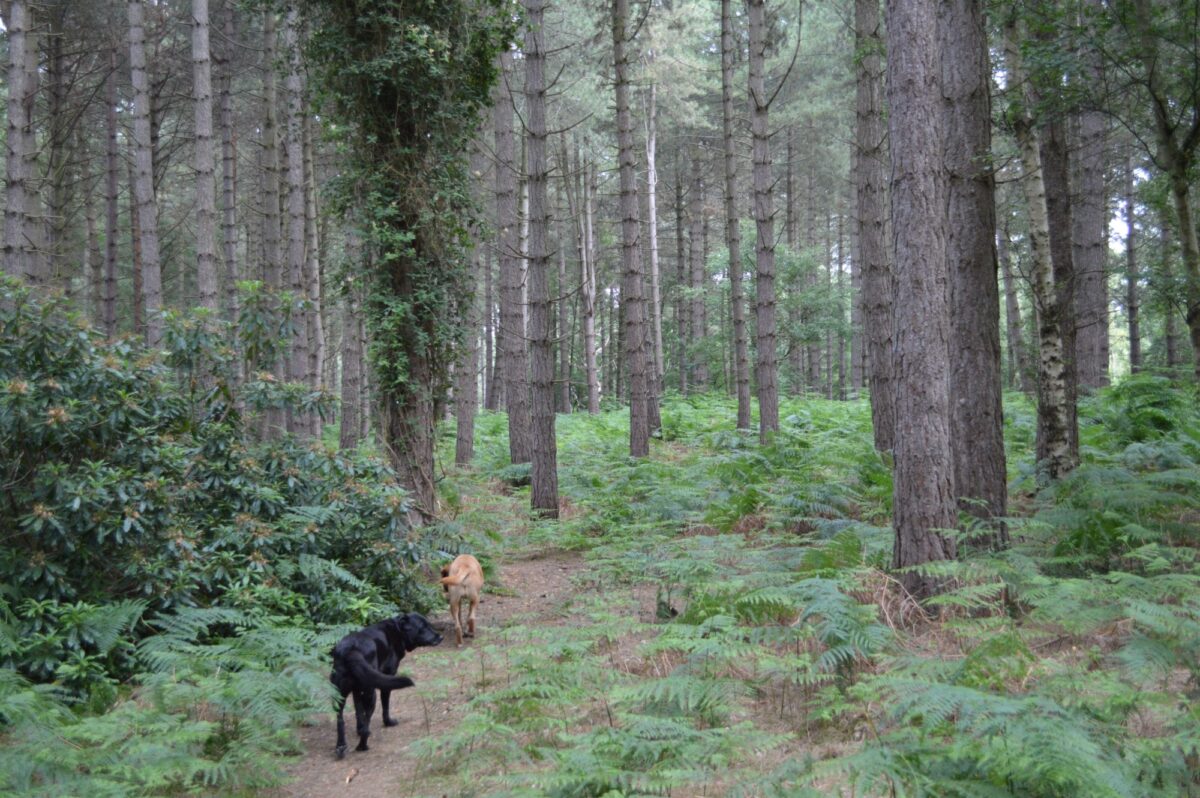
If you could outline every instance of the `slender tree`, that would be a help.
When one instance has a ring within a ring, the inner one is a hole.
[[[1123,194],[1125,209],[1124,213],[1126,229],[1125,246],[1126,271],[1125,275],[1126,289],[1126,310],[1128,330],[1130,371],[1135,374],[1142,370],[1141,334],[1140,325],[1139,267],[1137,257],[1137,234],[1136,197],[1134,189],[1134,165],[1131,157],[1127,157],[1124,172]]]
[[[499,55],[499,79],[494,94],[493,117],[495,136],[495,180],[498,256],[500,268],[500,297],[499,366],[504,387],[504,402],[508,413],[510,458],[513,463],[531,462],[531,438],[529,398],[528,363],[525,341],[525,315],[522,297],[522,269],[517,198],[518,167],[515,156],[512,97],[508,83],[512,69],[512,54],[506,51]]]
[[[200,306],[215,314],[218,309],[218,293],[216,235],[215,163],[214,154],[213,108],[208,0],[191,0],[194,125],[194,166],[196,185],[196,234],[197,282]]]
[[[525,72],[525,114],[528,169],[529,225],[528,287],[530,315],[531,407],[531,508],[544,517],[558,518],[558,491],[555,422],[555,368],[552,338],[552,317],[553,307],[549,293],[549,256],[547,240],[549,227],[548,174],[545,86],[544,0],[523,0],[527,27],[524,40]]]
[[[611,11],[619,167],[622,240],[622,266],[621,305],[624,333],[624,351],[628,366],[630,406],[630,456],[643,457],[648,455],[651,424],[651,402],[656,402],[650,391],[651,343],[645,311],[643,272],[640,258],[638,205],[636,181],[632,114],[630,109],[627,46],[628,0],[612,0]]]
[[[157,349],[161,344],[163,333],[162,304],[162,283],[158,229],[158,209],[154,181],[154,147],[152,138],[150,88],[146,65],[144,19],[144,5],[142,0],[128,0],[130,63],[133,91],[133,109],[134,173],[133,188],[137,217],[136,247],[139,255],[142,287],[141,295],[145,316],[145,337],[150,348]]]
[[[733,74],[735,58],[731,0],[721,0],[722,103],[724,180],[725,233],[729,264],[731,313],[733,330],[733,367],[737,407],[737,429],[750,429],[751,415],[748,344],[747,338],[739,221],[737,202],[737,156],[734,139]]]
[[[765,0],[746,0],[749,25],[749,100],[753,143],[753,189],[757,237],[756,258],[757,381],[760,419],[760,438],[765,443],[779,428],[775,306],[775,248],[773,214],[773,196],[769,142],[769,111],[773,96],[768,96],[765,87],[765,53],[767,42]]]
[[[1022,178],[1028,217],[1033,292],[1038,323],[1038,458],[1050,480],[1056,480],[1070,472],[1076,464],[1071,444],[1069,401],[1057,284],[1052,256],[1048,213],[1038,129],[1030,110],[1034,105],[1034,92],[1026,77],[1020,45],[1019,21],[1014,14],[1005,22],[1005,47],[1007,74],[1013,91],[1021,93],[1014,110],[1009,114],[1019,146],[1023,173]]]
[[[863,320],[875,446],[879,451],[892,451],[895,440],[895,390],[892,380],[892,351],[894,328],[893,279],[887,258],[885,234],[885,131],[883,117],[883,43],[878,0],[855,0],[855,25],[857,49],[859,55],[856,78],[856,198],[859,250],[861,255]]]

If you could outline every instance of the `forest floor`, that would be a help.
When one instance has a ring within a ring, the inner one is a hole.
[[[461,649],[455,645],[452,620],[446,608],[429,618],[446,636],[439,647],[418,649],[405,657],[398,672],[412,676],[417,687],[392,694],[392,712],[400,725],[384,729],[379,709],[374,714],[368,752],[356,752],[352,702],[346,708],[348,739],[351,749],[342,761],[334,757],[336,727],[334,714],[314,719],[314,724],[300,730],[305,756],[290,770],[294,781],[280,794],[296,798],[324,798],[332,795],[367,798],[403,795],[460,795],[464,786],[451,774],[428,775],[412,745],[415,741],[447,732],[462,721],[465,705],[481,680],[494,681],[503,675],[483,672],[471,652],[490,638],[503,638],[507,630],[519,626],[557,627],[579,622],[573,612],[577,578],[588,566],[578,552],[522,552],[498,563],[499,573],[486,588],[477,613],[477,637],[466,639]],[[654,613],[652,596],[648,612]]]

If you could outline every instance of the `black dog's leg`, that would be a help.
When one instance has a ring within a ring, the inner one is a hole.
[[[389,705],[391,690],[386,690],[380,689],[380,695],[383,719],[383,724],[386,728],[398,725],[399,721],[391,717],[389,709]]]
[[[345,735],[345,722],[343,712],[346,701],[346,696],[342,695],[339,699],[335,699],[334,703],[337,714],[337,742],[335,750],[336,756],[339,760],[344,757],[347,747]]]
[[[357,731],[360,741],[355,750],[364,751],[368,750],[367,740],[370,734],[370,721],[375,709],[376,691],[372,687],[364,690],[355,690],[354,699],[356,713]]]

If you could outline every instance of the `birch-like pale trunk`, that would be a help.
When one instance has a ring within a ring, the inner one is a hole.
[[[209,7],[208,0],[191,0],[194,133],[194,157],[193,166],[195,174],[196,271],[199,305],[214,315],[218,312],[218,277],[217,273],[215,173]]]
[[[144,34],[144,5],[142,0],[129,0],[128,7],[130,62],[133,96],[134,181],[133,186],[138,222],[137,248],[140,254],[142,291],[146,343],[152,350],[160,348],[163,335],[162,302],[162,286],[156,198],[154,180],[154,165],[150,107],[150,90],[146,62]]]
[[[1010,85],[1023,87],[1023,102],[1013,119],[1014,132],[1018,142],[1023,173],[1021,179],[1027,207],[1033,290],[1038,322],[1038,406],[1039,428],[1044,434],[1039,451],[1039,458],[1048,478],[1057,481],[1076,467],[1070,443],[1068,400],[1060,310],[1051,249],[1049,222],[1038,132],[1029,110],[1032,104],[1032,92],[1027,81],[1020,49],[1017,21],[1010,19],[1005,26],[1005,53]]]
[[[1015,276],[1009,249],[1009,237],[1006,225],[997,230],[997,243],[998,259],[1002,272],[1005,296],[1006,320],[1006,329],[1010,368],[1010,384],[1025,393],[1032,393],[1032,387],[1029,382],[1029,368],[1026,361],[1026,352],[1023,331],[1022,315]]]

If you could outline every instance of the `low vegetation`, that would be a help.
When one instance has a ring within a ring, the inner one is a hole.
[[[279,759],[299,754],[293,729],[305,715],[328,710],[325,653],[347,626],[430,602],[421,565],[471,538],[471,548],[494,557],[534,549],[577,548],[590,563],[575,611],[585,622],[552,630],[517,625],[458,654],[474,663],[474,698],[456,729],[418,744],[430,776],[452,771],[474,794],[528,796],[740,795],[1179,796],[1198,791],[1200,729],[1200,419],[1193,390],[1148,375],[1129,379],[1081,404],[1084,465],[1057,486],[1041,487],[1032,459],[1033,413],[1019,395],[1005,403],[1013,501],[1012,548],[936,566],[954,588],[924,607],[909,600],[890,572],[890,467],[873,449],[866,402],[785,401],[780,433],[769,447],[734,429],[734,407],[724,396],[675,397],[664,404],[662,435],[645,461],[628,459],[624,412],[559,417],[562,522],[541,522],[512,511],[528,503],[508,460],[504,415],[479,418],[475,469],[447,472],[440,485],[445,521],[418,534],[406,526],[403,496],[372,457],[258,438],[259,420],[268,404],[320,399],[249,379],[235,392],[231,358],[187,320],[176,320],[170,366],[155,365],[130,343],[104,344],[56,305],[7,288],[0,304],[0,455],[4,464],[0,611],[0,793],[15,795],[161,795],[250,793],[279,779]],[[654,595],[653,620],[629,602]]]

